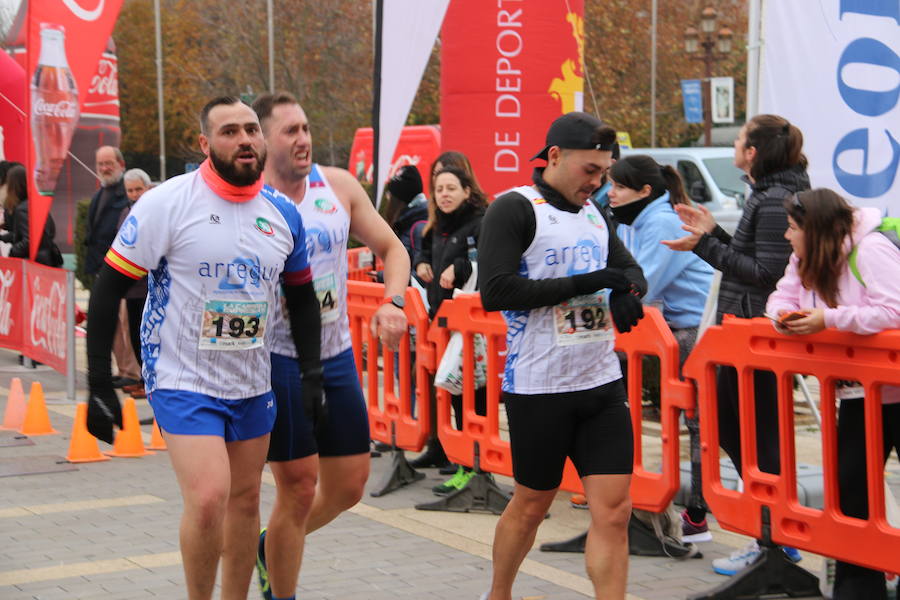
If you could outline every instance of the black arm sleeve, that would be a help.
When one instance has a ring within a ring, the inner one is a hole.
[[[647,293],[648,285],[644,276],[642,269],[628,249],[617,235],[615,230],[615,226],[612,224],[604,211],[600,211],[604,218],[609,230],[609,246],[607,266],[622,269],[627,279],[637,288],[639,296],[642,297]]]
[[[306,373],[318,370],[321,371],[321,322],[319,302],[314,289],[312,281],[301,285],[284,285],[283,290],[286,302],[292,337],[297,349],[301,373]]]
[[[763,197],[757,206],[751,205],[745,212],[750,212],[750,218],[741,218],[735,240],[746,240],[744,245],[749,248],[749,253],[743,253],[735,249],[734,245],[723,243],[721,236],[716,229],[710,234],[703,234],[694,249],[694,253],[714,268],[720,270],[724,277],[738,280],[749,285],[772,290],[783,275],[791,253],[790,243],[784,238],[784,231],[788,228],[787,217],[780,198]]]
[[[88,364],[88,381],[111,381],[111,353],[114,337],[118,323],[119,306],[122,299],[135,280],[121,273],[104,263],[91,290],[88,311],[86,345]]]
[[[482,302],[486,310],[524,310],[553,305],[576,295],[575,285],[571,277],[550,279],[532,280],[518,274],[522,255],[534,239],[536,228],[535,217],[527,199],[518,194],[507,194],[494,201],[488,209],[482,222],[480,238],[478,245],[479,266],[478,279]]]

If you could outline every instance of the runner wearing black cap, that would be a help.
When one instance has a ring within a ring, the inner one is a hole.
[[[598,598],[624,598],[628,563],[627,526],[631,510],[629,491],[633,459],[633,438],[626,393],[614,347],[613,322],[618,331],[627,332],[644,315],[639,297],[647,290],[642,271],[600,211],[588,200],[611,164],[616,132],[591,115],[574,111],[555,120],[547,133],[547,146],[534,156],[548,161],[546,168],[535,168],[532,186],[518,187],[494,201],[484,218],[479,246],[479,282],[485,309],[502,311],[507,324],[507,354],[502,388],[508,416],[515,485],[514,495],[497,524],[494,541],[492,589],[481,600],[510,600],[516,571],[533,544],[535,535],[558,490],[566,457],[571,458],[582,480],[592,517],[585,552],[586,567]]]

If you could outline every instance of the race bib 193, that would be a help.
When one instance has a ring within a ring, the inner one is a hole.
[[[268,303],[264,301],[260,302],[215,300],[205,302],[198,348],[206,350],[246,350],[263,346],[268,308]]]
[[[615,333],[611,323],[608,301],[605,294],[597,293],[588,295],[578,296],[567,300],[553,307],[556,343],[560,346],[565,346],[596,342],[614,340]]]
[[[330,323],[335,321],[339,318],[340,314],[337,296],[337,287],[334,273],[328,273],[314,279],[313,283],[316,294],[319,301],[322,323]]]

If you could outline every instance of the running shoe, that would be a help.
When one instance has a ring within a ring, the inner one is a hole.
[[[440,496],[445,496],[465,487],[474,475],[474,470],[467,469],[460,465],[455,474],[447,481],[432,488],[433,494]]]
[[[573,508],[580,509],[588,509],[588,504],[585,496],[581,494],[573,494],[570,500],[570,504]]]
[[[694,523],[688,515],[687,509],[681,513],[682,521],[682,541],[695,543],[702,542],[707,542],[712,540],[712,536],[709,530],[706,518],[703,518],[700,523]]]
[[[712,567],[716,573],[724,575],[732,576],[757,561],[761,554],[756,540],[752,540],[745,547],[735,551],[727,558],[724,557],[713,560]],[[785,546],[780,548],[792,562],[796,563],[802,561],[802,556],[798,550],[794,548]]]
[[[272,600],[272,594],[268,576],[265,555],[265,536],[268,529],[264,528],[260,530],[256,564],[258,575],[259,586],[262,597],[266,600]]]
[[[787,556],[793,563],[797,563],[802,560],[802,556],[799,551],[795,548],[786,546],[783,546],[782,549]]]
[[[761,553],[756,540],[751,540],[746,546],[733,552],[727,557],[718,558],[712,561],[712,567],[715,572],[722,575],[732,576],[758,560],[761,555]]]

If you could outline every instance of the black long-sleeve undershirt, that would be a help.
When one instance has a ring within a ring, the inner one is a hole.
[[[86,344],[89,381],[102,382],[111,382],[111,352],[114,338],[118,324],[120,302],[135,280],[123,274],[104,263],[101,268],[91,290],[87,319],[87,331]]]
[[[312,281],[299,285],[284,285],[283,289],[291,332],[298,354],[301,373],[321,372],[321,319],[319,302]]]
[[[479,284],[483,306],[488,310],[524,310],[554,305],[577,294],[573,276],[559,278],[531,280],[518,274],[522,256],[533,240],[536,232],[536,219],[529,201],[519,193],[511,192],[495,200],[488,209],[484,218],[478,247],[479,263]],[[637,287],[642,297],[646,293],[647,285],[640,266],[615,233],[614,227],[606,220],[609,233],[609,250],[607,266],[622,269],[629,281]],[[544,199],[554,207],[569,212],[578,212],[579,208],[558,197],[544,193]]]

